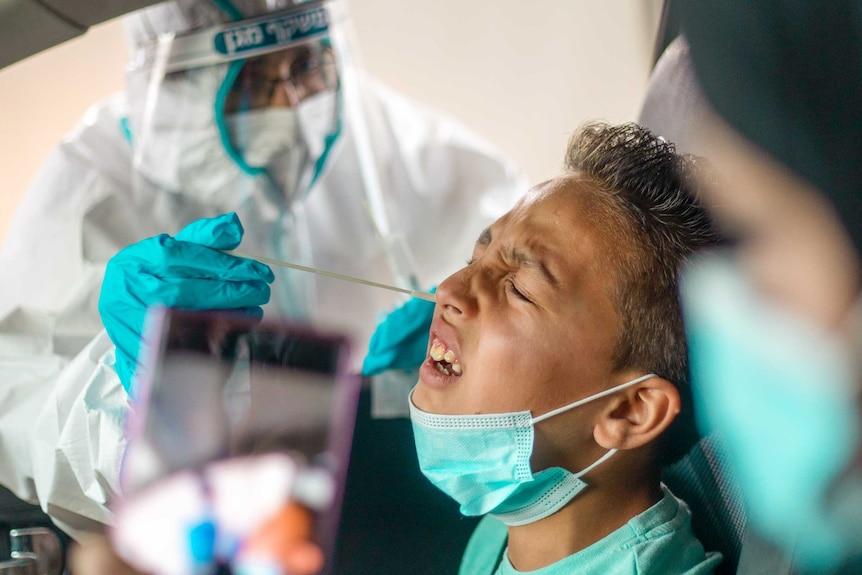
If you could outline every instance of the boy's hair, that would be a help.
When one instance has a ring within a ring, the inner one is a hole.
[[[719,243],[719,236],[697,201],[698,173],[704,162],[692,156],[675,154],[675,146],[634,123],[613,126],[596,121],[582,126],[570,139],[565,160],[566,176],[586,178],[596,190],[594,202],[588,202],[587,215],[608,244],[608,254],[616,273],[612,298],[621,316],[621,330],[613,355],[614,369],[636,368],[646,373],[655,373],[676,385],[682,399],[682,410],[663,436],[660,463],[669,464],[685,454],[698,438],[693,413],[688,373],[688,354],[677,285],[680,268],[690,254],[699,248]]]

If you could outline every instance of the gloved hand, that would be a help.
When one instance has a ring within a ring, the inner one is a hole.
[[[435,306],[432,302],[417,298],[412,298],[389,313],[377,327],[370,340],[368,352],[363,362],[362,376],[371,376],[392,369],[412,369],[421,365],[427,354],[428,339]],[[430,292],[436,292],[436,285]]]
[[[188,310],[231,309],[262,317],[261,306],[268,302],[274,275],[269,267],[258,262],[226,254],[220,251],[238,247],[243,235],[243,228],[236,214],[230,213],[211,218],[198,220],[190,224],[173,237],[164,234],[146,239],[122,249],[108,262],[99,301],[99,311],[108,335],[116,347],[116,370],[126,391],[130,391],[148,307],[157,304]]]

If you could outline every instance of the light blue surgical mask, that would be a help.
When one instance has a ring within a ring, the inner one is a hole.
[[[818,570],[832,568],[845,554],[861,544],[857,522],[862,510],[862,487],[858,478],[836,483],[858,447],[857,390],[854,378],[858,373],[850,344],[760,294],[744,277],[735,261],[726,256],[713,255],[696,262],[684,272],[680,286],[690,350],[693,392],[701,431],[719,431],[725,440],[751,523],[807,568]]]
[[[496,414],[462,415],[440,415],[423,412],[414,405],[411,391],[409,405],[420,468],[425,476],[438,488],[459,503],[461,513],[467,517],[490,514],[507,525],[513,526],[529,524],[552,515],[570,501],[587,486],[581,477],[611,457],[617,450],[612,449],[585,469],[575,474],[556,466],[533,474],[530,464],[534,443],[534,424],[657,376],[649,374],[535,417],[528,411]]]

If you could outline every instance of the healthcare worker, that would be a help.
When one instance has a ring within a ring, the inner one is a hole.
[[[0,482],[26,500],[36,502],[73,536],[111,521],[107,506],[116,489],[116,474],[124,448],[122,426],[129,404],[133,355],[140,342],[143,307],[139,299],[163,292],[196,300],[197,308],[226,307],[207,297],[227,285],[238,258],[209,262],[181,247],[215,240],[214,248],[232,247],[242,237],[241,250],[387,283],[428,287],[455,269],[479,230],[509,208],[522,186],[515,169],[487,145],[455,123],[409,101],[363,74],[355,59],[345,6],[338,2],[176,0],[133,13],[125,22],[131,49],[126,92],[94,106],[50,156],[16,214],[3,247],[0,289]],[[370,333],[384,312],[400,303],[397,294],[276,268],[268,309],[352,334],[359,366]],[[114,256],[122,263],[137,262],[151,277],[134,276],[124,264],[103,292],[103,309],[125,330],[131,349],[116,349],[103,331],[97,307],[106,262]],[[182,275],[188,266],[210,267],[212,290],[183,280],[169,286],[149,264]],[[122,248],[158,234],[175,234],[190,222],[215,217],[195,224],[182,235]],[[255,308],[261,301],[238,305]]]

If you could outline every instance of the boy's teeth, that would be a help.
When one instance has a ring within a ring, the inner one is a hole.
[[[442,344],[436,343],[431,347],[430,355],[435,361],[439,361],[443,360],[447,352],[445,348]]]
[[[437,363],[436,366],[437,370],[441,373],[445,375],[450,376],[451,374],[448,369],[441,364]]]
[[[430,357],[437,363],[438,370],[447,375],[451,375],[450,370],[457,375],[462,374],[462,368],[457,362],[457,357],[453,351],[446,348],[446,346],[438,341],[435,341],[431,347],[429,353]],[[444,362],[450,365],[445,367],[439,362]]]

